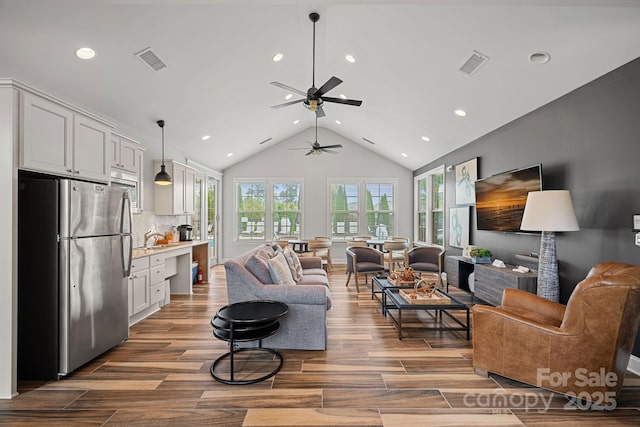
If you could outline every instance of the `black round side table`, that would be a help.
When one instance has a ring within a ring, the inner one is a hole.
[[[211,365],[210,372],[214,379],[225,384],[239,385],[256,383],[272,377],[281,369],[283,362],[282,356],[275,350],[262,347],[262,339],[272,335],[278,331],[280,324],[278,320],[288,312],[288,306],[284,303],[273,301],[244,301],[221,307],[211,321],[214,337],[229,342],[230,351],[217,358]],[[278,366],[270,372],[258,378],[246,380],[236,380],[234,369],[234,354],[248,351],[266,352],[275,356],[279,361]],[[230,369],[229,378],[224,378],[215,373],[215,368],[219,363],[229,357]],[[235,342],[252,341],[259,341],[258,348],[235,348]]]

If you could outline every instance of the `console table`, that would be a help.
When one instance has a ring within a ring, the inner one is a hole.
[[[470,289],[468,283],[468,278],[470,274],[474,272],[474,265],[470,258],[459,256],[445,256],[445,270],[447,274],[447,292],[448,290],[448,285],[451,284],[460,289],[470,292]]]
[[[493,305],[500,305],[502,300],[502,295],[505,288],[512,288],[527,291],[535,294],[537,290],[537,273],[529,272],[525,273],[521,273],[513,271],[514,265],[508,265],[504,268],[496,267],[490,264],[475,264],[475,271],[474,295],[479,298]]]
[[[229,342],[230,351],[217,358],[211,365],[210,373],[216,380],[225,384],[253,384],[271,377],[281,370],[283,362],[282,356],[275,350],[262,347],[262,339],[274,334],[279,328],[280,324],[278,320],[288,312],[288,306],[284,303],[273,301],[244,301],[222,307],[211,320],[214,336],[219,339]],[[235,380],[234,357],[237,353],[249,351],[266,352],[272,354],[271,359],[275,356],[279,364],[270,372],[260,377],[246,380]],[[224,378],[218,375],[215,371],[216,366],[223,360],[229,358],[229,378]],[[236,349],[236,341],[254,341],[259,341],[259,346],[255,348],[251,347]]]

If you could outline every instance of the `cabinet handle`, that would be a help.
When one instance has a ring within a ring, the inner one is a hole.
[[[74,170],[70,169],[65,170],[69,173],[73,173],[73,171]]]
[[[80,174],[80,172],[78,171],[73,171],[74,174]]]

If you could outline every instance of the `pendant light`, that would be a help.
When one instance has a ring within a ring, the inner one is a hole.
[[[158,126],[162,129],[162,159],[161,170],[156,175],[154,180],[155,184],[165,186],[172,184],[172,180],[171,176],[167,173],[165,169],[164,158],[164,130],[165,120],[158,120],[157,122]]]

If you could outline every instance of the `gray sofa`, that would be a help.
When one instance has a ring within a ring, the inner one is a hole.
[[[281,325],[277,333],[263,340],[263,347],[282,349],[322,350],[327,349],[327,336],[326,313],[331,307],[331,297],[326,273],[322,268],[321,257],[299,257],[303,270],[303,278],[295,285],[281,285],[270,283],[268,276],[256,269],[256,255],[265,256],[273,256],[273,248],[267,244],[262,244],[232,259],[225,262],[226,278],[229,303],[253,300],[270,300],[283,302],[288,305],[289,311],[280,321]],[[258,343],[249,343],[250,346]]]

